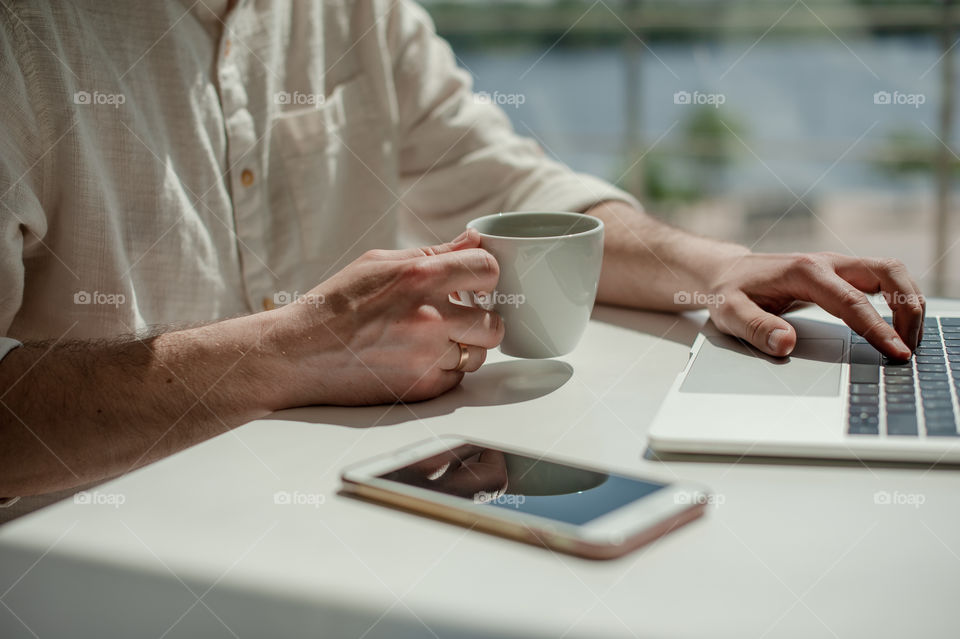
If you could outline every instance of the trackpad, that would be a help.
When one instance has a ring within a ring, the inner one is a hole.
[[[804,396],[838,396],[844,342],[843,338],[800,338],[793,353],[788,358],[775,358],[762,353],[732,337],[724,335],[708,335],[680,388],[680,392],[723,394]]]

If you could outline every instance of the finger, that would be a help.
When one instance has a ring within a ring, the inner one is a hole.
[[[430,475],[438,472],[442,468],[446,470],[453,466],[458,466],[464,460],[485,450],[478,446],[472,445],[465,445],[456,449],[448,450],[430,457],[415,462],[405,467],[406,468],[413,471],[421,472],[425,475]]]
[[[459,290],[468,291],[495,290],[499,275],[499,267],[494,257],[486,251],[478,248],[465,248],[456,251],[418,258],[412,261],[410,273],[418,279],[419,283],[435,290],[435,297],[448,301],[450,292]]]
[[[459,372],[473,372],[479,369],[485,361],[488,349],[473,345],[464,344],[467,351],[467,358]],[[440,368],[445,371],[455,372],[460,363],[461,351],[459,343],[451,341],[449,345],[440,360]]]
[[[441,310],[448,325],[448,338],[453,341],[482,347],[488,349],[494,348],[499,345],[504,335],[504,325],[500,315],[495,312],[473,307],[467,307],[454,304],[450,304]]]
[[[506,490],[508,482],[506,467],[502,453],[493,450],[482,453],[478,459],[467,461],[451,475],[452,479],[471,493],[475,494],[481,491],[498,496]]]
[[[391,252],[396,254],[396,259],[408,259],[420,257],[440,255],[470,248],[480,248],[480,234],[474,229],[468,229],[449,242],[429,246],[398,250]]]
[[[893,328],[884,321],[864,293],[852,284],[832,271],[819,271],[815,276],[805,276],[805,280],[797,283],[798,295],[816,303],[829,313],[841,319],[856,332],[862,336],[878,350],[891,357],[902,359],[909,359],[911,351]]]
[[[894,328],[901,339],[911,350],[915,350],[922,336],[923,319],[925,312],[925,302],[918,286],[902,263],[897,260],[886,260],[871,258],[865,259],[840,256],[837,260],[837,274],[864,292],[880,292],[893,313],[893,322]]]
[[[744,294],[740,293],[727,296],[723,303],[711,309],[711,316],[719,328],[725,332],[745,340],[760,350],[771,355],[782,357],[789,355],[796,345],[796,334],[794,328],[787,322],[781,318],[765,311]]]

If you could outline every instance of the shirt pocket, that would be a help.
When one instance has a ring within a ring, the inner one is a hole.
[[[299,236],[304,258],[311,261],[320,261],[331,267],[342,267],[364,250],[373,246],[389,247],[396,238],[395,216],[385,214],[396,203],[394,178],[391,173],[392,144],[387,124],[366,76],[361,75],[335,86],[318,106],[284,112],[274,120],[273,145],[284,175],[281,184],[288,190],[284,195],[294,206],[299,226]]]

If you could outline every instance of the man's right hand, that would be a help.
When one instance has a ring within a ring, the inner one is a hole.
[[[487,349],[497,347],[505,331],[498,313],[452,303],[448,295],[459,290],[486,292],[494,291],[500,272],[494,257],[482,249],[476,232],[471,230],[449,243],[421,249],[370,251],[290,305],[276,310],[279,344],[292,365],[283,387],[281,405],[333,404],[354,405],[423,400],[436,396],[458,385],[465,372],[473,372],[484,362]],[[455,371],[460,360],[459,342],[467,346],[470,353],[462,372]]]

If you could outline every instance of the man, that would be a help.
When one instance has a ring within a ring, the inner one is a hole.
[[[446,296],[456,290],[491,291],[498,281],[498,265],[471,234],[457,235],[471,217],[503,210],[573,210],[600,217],[608,227],[599,301],[642,308],[673,310],[676,290],[721,293],[725,302],[709,311],[719,327],[776,356],[790,353],[797,335],[779,315],[797,301],[812,301],[839,316],[888,355],[907,358],[920,338],[924,303],[915,283],[896,260],[850,258],[837,255],[758,255],[738,246],[695,237],[655,221],[628,194],[546,159],[535,144],[516,135],[498,108],[474,99],[469,80],[420,7],[405,1],[306,2],[256,0],[112,3],[78,0],[72,3],[14,2],[5,6],[0,31],[0,333],[7,336],[0,366],[0,496],[55,494],[122,473],[284,407],[312,404],[361,404],[422,400],[444,393],[481,364],[504,333],[497,314],[452,304]],[[882,322],[863,293],[882,291],[894,299],[894,329]],[[417,237],[431,248],[392,250],[403,237]],[[31,508],[43,500],[23,500],[17,507]],[[297,302],[273,309],[273,300]]]

